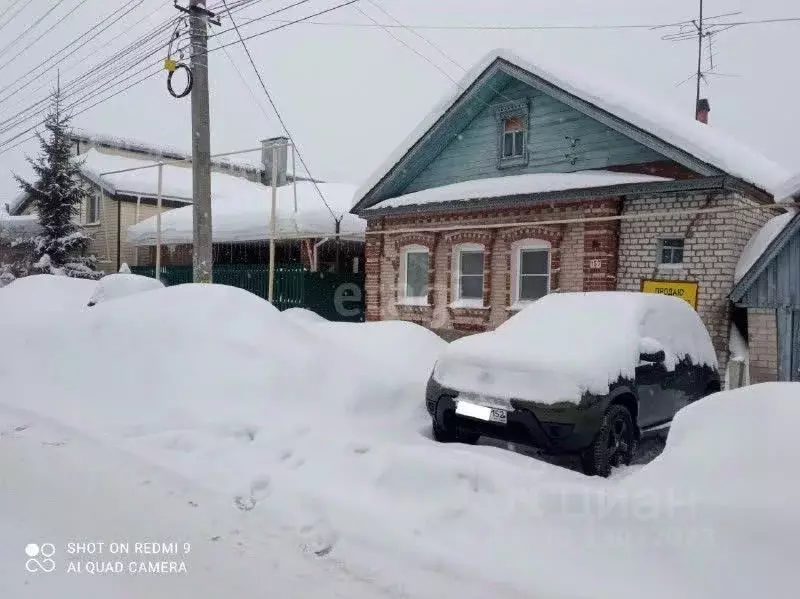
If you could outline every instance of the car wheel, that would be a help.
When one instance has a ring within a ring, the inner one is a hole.
[[[632,417],[629,411],[625,406],[613,404],[604,413],[600,428],[593,442],[584,452],[582,456],[582,463],[584,471],[587,475],[595,475],[605,477],[610,475],[612,468],[631,463],[636,449],[636,437]]]
[[[441,443],[460,443],[472,445],[476,444],[480,437],[479,434],[464,431],[456,427],[446,428],[441,426],[434,420],[432,425],[433,431],[433,436],[435,440]]]

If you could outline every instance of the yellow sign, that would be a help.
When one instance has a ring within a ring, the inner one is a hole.
[[[641,284],[641,291],[647,293],[654,293],[677,297],[684,300],[697,310],[698,292],[699,287],[697,282],[675,281],[643,280]]]

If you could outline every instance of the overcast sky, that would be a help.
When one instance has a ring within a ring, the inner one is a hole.
[[[380,28],[300,24],[248,41],[268,87],[315,176],[332,180],[359,183],[404,139],[441,97],[455,88],[451,80]],[[739,27],[715,37],[716,71],[726,75],[711,77],[704,93],[712,103],[711,122],[794,171],[800,170],[800,113],[796,108],[800,94],[800,71],[795,67],[800,48],[800,22]],[[468,68],[493,48],[504,47],[549,65],[565,62],[644,88],[662,101],[692,114],[695,90],[691,81],[677,87],[695,68],[697,43],[662,41],[661,36],[673,30],[533,30],[519,31],[421,30],[459,65]],[[375,0],[406,25],[588,25],[669,23],[697,17],[697,0],[379,0]],[[136,4],[129,0],[65,0],[34,29],[33,23],[53,6],[53,0],[34,0],[0,32],[0,48],[25,34],[0,56],[0,79],[1,99],[11,83],[120,6]],[[190,149],[190,99],[176,100],[167,94],[165,73],[77,117],[74,125],[91,131]],[[281,133],[240,45],[229,48],[230,54],[267,113],[266,117],[223,51],[210,54],[212,149],[215,153],[257,146],[260,139]],[[124,19],[61,64],[63,82],[160,24],[177,16],[170,0],[145,0]],[[743,11],[735,20],[800,16],[796,0],[706,0],[706,15]],[[0,202],[7,202],[19,191],[10,173],[30,174],[23,156],[37,152],[36,142],[0,154]],[[0,122],[41,98],[55,79],[55,70],[0,105]],[[458,80],[464,72],[411,32],[394,29],[394,33]],[[337,4],[342,0],[314,0],[272,18],[294,19]],[[264,0],[236,15],[240,22],[291,3],[287,0]],[[354,24],[371,22],[351,6],[324,17],[327,23]],[[75,6],[79,9],[12,62],[11,58]],[[367,0],[355,4],[381,22],[391,21]],[[262,21],[242,29],[248,35],[276,26],[278,22]],[[22,127],[0,135],[0,142],[35,124],[34,119]],[[1,14],[14,0],[0,0]],[[211,42],[235,40],[230,33]],[[137,26],[131,26],[150,13],[154,14]]]

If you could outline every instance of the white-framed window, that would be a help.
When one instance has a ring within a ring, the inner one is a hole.
[[[530,102],[526,99],[511,101],[495,106],[495,114],[498,130],[498,168],[503,169],[523,166],[529,163],[528,139],[530,122]]]
[[[669,265],[671,266],[684,264],[684,239],[676,238],[669,238],[667,239],[662,239],[660,243],[660,252],[659,261],[661,265]]]
[[[455,306],[466,307],[483,307],[484,267],[484,247],[479,244],[462,244],[453,249],[453,291],[452,295]]]
[[[537,300],[546,295],[550,292],[551,271],[551,246],[549,242],[542,240],[529,239],[517,242],[512,245],[512,303],[516,304],[529,302]]]
[[[91,192],[86,199],[86,209],[85,224],[91,224],[99,222],[100,218],[100,194],[95,192]]]
[[[525,119],[521,117],[511,117],[503,120],[502,157],[503,159],[523,157],[525,148]]]
[[[430,252],[427,247],[414,245],[403,249],[401,256],[402,260],[400,280],[401,284],[399,301],[406,304],[419,305],[428,305]]]

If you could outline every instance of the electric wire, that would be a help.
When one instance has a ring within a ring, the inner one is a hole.
[[[62,4],[66,0],[57,0],[53,6],[43,15],[36,20],[33,24],[26,28],[15,38],[0,50],[0,57],[9,48],[15,44],[27,34],[37,27],[41,22]]]
[[[68,92],[80,84],[85,89],[92,85],[105,82],[109,74],[118,74],[157,53],[163,46],[162,42],[154,38],[171,26],[171,22],[157,27],[143,37],[136,40],[112,56],[95,65],[62,87],[62,91]],[[7,126],[14,119],[22,116],[21,121],[36,115],[32,114],[21,116],[47,103],[50,97],[50,93],[44,98],[0,122],[0,127]],[[139,54],[129,55],[134,48],[146,51]],[[129,56],[122,64],[118,63],[118,59],[125,55]],[[45,83],[37,89],[49,85]],[[155,39],[155,47],[151,44]]]
[[[70,48],[70,47],[79,42],[93,31],[100,27],[116,14],[120,13],[116,20],[111,23],[105,28],[76,47],[73,51],[77,51],[125,16],[132,10],[136,8],[144,2],[144,0],[138,0],[137,4],[132,7],[122,7],[114,11],[81,35],[65,46],[51,54],[37,65],[24,73],[14,81],[5,87],[7,90],[23,80],[27,80],[27,82],[17,90],[0,98],[0,104],[23,90],[37,81],[32,75],[40,76],[56,67],[69,57],[63,58],[39,73],[37,72],[52,59]]]
[[[15,17],[19,15],[23,10],[32,4],[31,0],[29,0],[23,5],[4,22],[0,26],[0,31],[13,21]],[[21,0],[15,0],[0,16],[0,20],[13,9],[13,7],[20,3]]]
[[[290,131],[264,81],[252,55],[236,24],[235,20],[231,16],[231,21],[235,29],[240,42],[245,51],[262,88],[269,102],[273,109],[280,124],[290,141],[303,168],[308,175],[317,193],[337,224],[341,221],[341,217],[338,218],[327,201],[303,157],[301,152]],[[227,0],[222,0],[225,5],[227,6]]]
[[[56,22],[43,32],[36,38],[23,48],[15,55],[0,66],[0,71],[7,66],[12,63],[45,36],[53,31],[57,27],[66,20],[89,0],[80,0],[80,2],[71,9]]]

